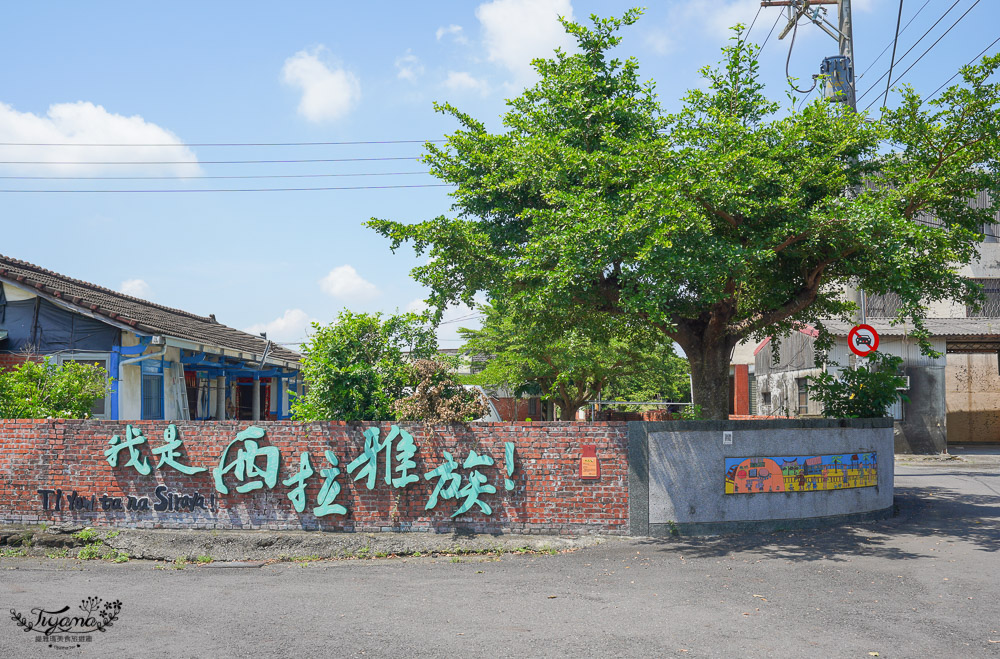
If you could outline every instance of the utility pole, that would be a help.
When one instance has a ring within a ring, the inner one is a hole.
[[[762,7],[780,6],[787,9],[788,23],[778,38],[782,39],[797,26],[799,19],[806,18],[839,42],[839,55],[825,58],[820,67],[820,74],[824,76],[824,92],[826,97],[834,102],[844,102],[856,113],[856,94],[855,67],[851,0],[765,0],[760,3]],[[859,288],[856,292],[856,303],[859,310],[858,319],[861,324],[867,323],[866,297],[864,291]],[[826,9],[823,5],[837,5],[838,19],[836,27],[826,19]]]

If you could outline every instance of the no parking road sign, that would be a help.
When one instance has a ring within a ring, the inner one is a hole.
[[[877,350],[879,343],[879,338],[878,334],[874,328],[866,324],[861,324],[852,328],[848,336],[848,341],[850,349],[857,355],[861,357],[865,357]]]

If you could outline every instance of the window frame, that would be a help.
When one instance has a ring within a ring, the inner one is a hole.
[[[108,383],[104,397],[100,399],[103,403],[103,412],[97,414],[92,412],[90,418],[99,419],[111,419],[111,410],[110,409],[112,380],[118,375],[111,372],[109,365],[111,353],[102,351],[93,352],[79,351],[58,352],[56,360],[57,366],[61,367],[66,362],[88,363],[99,362],[103,362],[103,367],[107,373],[108,377]]]

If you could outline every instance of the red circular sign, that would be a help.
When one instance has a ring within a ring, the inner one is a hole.
[[[865,357],[877,350],[879,343],[879,336],[875,329],[869,325],[865,324],[861,324],[852,328],[848,336],[848,341],[850,349],[857,355],[861,357]]]

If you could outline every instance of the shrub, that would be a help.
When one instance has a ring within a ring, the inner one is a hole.
[[[889,407],[898,399],[909,400],[897,390],[905,384],[905,379],[898,373],[903,358],[873,351],[866,359],[867,365],[842,370],[837,378],[827,372],[810,378],[810,393],[822,403],[824,416],[836,418],[878,418],[887,416]]]

